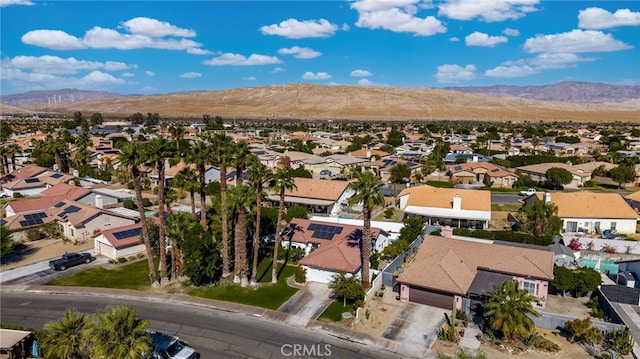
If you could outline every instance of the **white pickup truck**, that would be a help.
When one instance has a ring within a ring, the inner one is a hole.
[[[200,354],[187,343],[175,336],[150,330],[148,330],[152,340],[152,351],[149,359],[200,359]],[[143,357],[147,358],[149,357],[145,356]]]
[[[528,189],[520,191],[519,194],[521,196],[530,196],[536,194],[536,189],[532,188],[528,188]]]

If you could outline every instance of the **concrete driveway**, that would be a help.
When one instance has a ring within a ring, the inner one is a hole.
[[[331,291],[328,287],[328,284],[313,282],[307,282],[303,288],[301,289],[278,309],[278,311],[306,319],[316,319],[328,306],[332,300],[330,297]]]
[[[443,309],[415,303],[408,303],[407,305],[390,325],[383,334],[383,337],[388,339],[406,343],[412,345],[425,348],[430,348],[437,338],[437,332],[446,320],[444,314],[448,311]]]

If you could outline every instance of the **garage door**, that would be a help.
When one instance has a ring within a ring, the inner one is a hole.
[[[451,309],[453,305],[453,295],[450,294],[434,292],[414,287],[409,287],[409,301],[437,307],[445,309]]]

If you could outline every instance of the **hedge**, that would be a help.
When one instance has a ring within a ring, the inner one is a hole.
[[[496,231],[476,230],[464,228],[454,228],[453,233],[455,235],[491,240],[495,240],[536,245],[543,246],[547,246],[554,243],[553,239],[551,237],[545,236],[538,237],[529,233],[509,231]]]

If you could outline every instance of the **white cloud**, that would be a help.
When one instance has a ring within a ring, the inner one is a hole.
[[[0,7],[5,7],[15,5],[20,5],[31,6],[35,4],[31,1],[27,0],[0,0]]]
[[[120,62],[107,61],[106,63],[92,61],[78,60],[72,57],[66,58],[57,57],[57,56],[44,55],[39,57],[27,56],[17,56],[12,59],[8,57],[2,61],[2,69],[13,68],[24,70],[29,70],[35,73],[46,74],[74,74],[83,71],[88,71],[102,69],[109,71],[120,71],[138,67],[135,65],[131,65]]]
[[[86,48],[86,45],[78,38],[59,30],[34,30],[26,33],[21,37],[22,42],[26,44],[36,46],[57,50],[73,50]]]
[[[126,72],[121,75],[123,77],[135,77],[135,74],[130,72]]]
[[[283,72],[285,71],[284,69],[280,67],[277,67],[275,68],[270,72],[274,74],[277,73]]]
[[[243,77],[243,80],[250,81],[255,81],[258,79],[254,76],[250,76],[248,77]]]
[[[302,76],[303,79],[308,80],[326,80],[331,78],[332,76],[329,74],[325,72],[321,72],[315,73],[307,71]]]
[[[137,17],[122,23],[123,27],[133,34],[138,34],[153,37],[163,37],[167,36],[184,37],[195,37],[197,33],[193,30],[180,28],[169,23],[146,17]]]
[[[150,77],[153,77],[157,75],[152,71],[147,70],[147,71],[144,72],[144,74]]]
[[[541,0],[491,0],[487,1],[469,0],[448,0],[443,3],[438,5],[439,9],[438,15],[458,20],[471,20],[477,17],[481,20],[488,22],[495,22],[509,20],[514,20],[522,17],[529,13],[539,10],[535,7]]]
[[[350,76],[355,77],[368,77],[372,76],[371,72],[366,70],[358,69],[351,71]]]
[[[490,36],[487,34],[476,31],[469,35],[465,37],[465,44],[468,46],[493,47],[497,44],[504,43],[508,42],[508,39],[504,36]]]
[[[186,79],[198,78],[202,77],[202,74],[197,72],[187,72],[180,75],[181,78],[188,78]]]
[[[257,54],[252,54],[248,57],[238,54],[226,53],[212,59],[203,61],[203,64],[207,65],[216,66],[222,66],[226,65],[237,66],[247,66],[266,65],[273,64],[282,63],[282,61],[276,57]]]
[[[510,78],[521,77],[531,75],[539,72],[539,71],[529,66],[517,66],[499,66],[493,69],[485,71],[484,75],[490,77],[506,78]]]
[[[357,81],[357,84],[360,86],[388,86],[385,84],[380,84],[372,81],[366,78],[362,78]]]
[[[438,71],[435,76],[439,83],[453,83],[472,80],[477,77],[476,71],[476,67],[472,64],[462,67],[458,65],[452,64],[446,64],[437,67]]]
[[[460,38],[456,37],[451,37],[449,40],[449,41],[454,42],[459,42],[460,40]]]
[[[612,34],[605,34],[599,31],[589,30],[578,30],[577,29],[569,32],[549,35],[537,35],[536,37],[527,39],[524,45],[524,49],[531,53],[541,52],[550,53],[573,53],[596,52],[609,52],[623,50],[631,48],[631,46],[613,38]]]
[[[506,28],[503,30],[503,34],[510,36],[511,36],[515,37],[520,35],[520,34],[519,30],[516,29]]]
[[[295,58],[302,59],[311,59],[316,58],[322,55],[321,53],[310,48],[305,47],[294,46],[290,48],[282,48],[278,50],[278,53],[282,55],[294,55]]]
[[[612,28],[620,26],[640,26],[640,12],[633,12],[628,9],[619,9],[612,13],[603,9],[595,7],[591,7],[584,10],[580,10],[578,15],[579,25],[580,28],[591,29],[603,29]]]
[[[65,88],[94,89],[112,85],[117,85],[126,84],[125,80],[100,71],[93,71],[86,75],[81,77],[57,76],[59,75],[31,72],[26,72],[16,68],[3,69],[1,76],[2,80],[10,82],[13,88],[21,88],[26,90],[35,88],[40,89],[54,89]]]
[[[419,0],[360,0],[351,4],[351,8],[355,9],[360,14],[355,26],[364,28],[389,30],[395,32],[405,32],[412,33],[417,36],[430,36],[439,33],[445,33],[446,29],[440,21],[433,16],[429,16],[422,18],[417,16]]]
[[[111,48],[123,50],[146,48],[151,48],[169,50],[187,51],[188,53],[198,55],[211,54],[209,50],[202,49],[202,44],[186,38],[193,37],[197,34],[192,30],[180,28],[169,23],[150,18],[138,17],[125,22],[120,26],[130,33],[122,33],[117,30],[96,26],[85,32],[83,37],[79,38],[59,30],[36,30],[28,32],[22,36],[22,41],[26,44],[57,50],[68,50],[88,48],[104,49]]]
[[[326,38],[334,35],[338,29],[337,25],[331,23],[327,20],[323,19],[317,20],[309,20],[301,21],[291,18],[290,19],[283,21],[278,24],[274,24],[260,27],[260,31],[265,35],[274,35],[286,37],[291,39],[312,38]]]
[[[586,62],[595,61],[595,59],[582,57],[574,53],[541,53],[529,62],[541,69],[558,69],[575,66],[576,63],[581,62]]]

